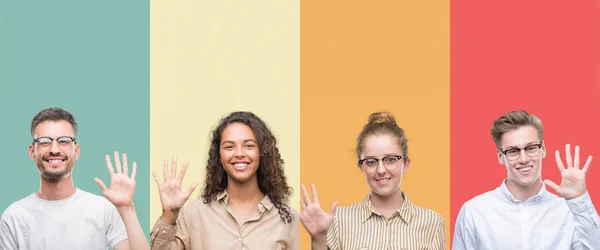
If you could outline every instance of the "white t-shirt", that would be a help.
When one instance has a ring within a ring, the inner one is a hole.
[[[7,250],[25,249],[30,250],[68,250],[72,249],[93,250],[105,250],[109,247],[113,248],[118,243],[128,238],[125,227],[114,205],[103,197],[77,189],[75,193],[66,199],[53,201],[42,200],[34,193],[10,205],[2,215],[0,229],[0,249]]]

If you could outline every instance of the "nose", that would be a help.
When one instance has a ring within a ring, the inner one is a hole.
[[[234,156],[238,158],[242,158],[244,154],[243,149],[243,147],[237,147],[235,153],[235,155]]]
[[[527,163],[529,161],[529,157],[526,153],[525,150],[521,149],[519,153],[520,153],[519,162],[522,163]]]
[[[385,166],[384,165],[383,160],[379,160],[381,161],[378,161],[376,171],[380,174],[384,174],[386,170]]]
[[[51,145],[50,152],[55,153],[59,153],[60,151],[58,145],[58,141],[54,140],[56,141],[53,141]]]

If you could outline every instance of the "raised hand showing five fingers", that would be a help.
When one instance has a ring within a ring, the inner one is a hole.
[[[545,180],[544,183],[553,189],[562,197],[567,200],[574,199],[586,193],[586,182],[585,177],[592,160],[592,156],[588,157],[586,162],[582,168],[580,169],[579,146],[575,146],[575,154],[574,159],[572,159],[570,147],[568,143],[565,147],[567,168],[565,168],[562,161],[558,149],[555,153],[556,162],[560,172],[562,181],[560,186],[550,180]]]
[[[158,186],[163,211],[178,213],[198,185],[199,184],[194,184],[185,191],[181,190],[182,181],[185,175],[185,173],[188,167],[188,162],[185,162],[178,177],[177,174],[177,158],[173,157],[171,170],[169,175],[168,163],[165,159],[163,169],[164,177],[164,181],[160,181],[155,171],[153,174],[154,178]]]
[[[330,208],[329,213],[326,213],[321,207],[319,203],[317,191],[315,185],[311,183],[313,198],[312,202],[304,185],[301,185],[303,196],[301,200],[301,206],[303,210],[300,214],[301,221],[305,228],[312,238],[322,237],[326,237],[326,233],[330,226],[333,221],[334,213],[338,203],[337,201],[332,204]]]
[[[107,188],[102,180],[98,178],[93,179],[100,187],[105,198],[109,200],[116,207],[133,206],[133,199],[135,191],[135,184],[136,186],[135,178],[137,166],[137,162],[134,162],[132,167],[131,176],[128,177],[129,168],[128,170],[127,154],[122,154],[123,165],[122,167],[118,152],[114,152],[115,163],[116,167],[116,172],[114,171],[110,156],[106,154],[106,163],[109,174],[110,172],[111,181],[110,188]]]

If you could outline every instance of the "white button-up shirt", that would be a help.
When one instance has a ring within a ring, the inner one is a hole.
[[[567,200],[547,191],[544,183],[539,193],[523,202],[517,200],[509,193],[504,180],[500,187],[475,197],[464,204],[459,213],[456,223],[452,247],[453,250],[496,249],[500,250],[535,249],[545,250],[590,249],[600,249],[600,218],[587,192],[582,196],[573,199]]]

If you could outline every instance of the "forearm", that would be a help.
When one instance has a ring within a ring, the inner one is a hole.
[[[594,207],[588,193],[587,192],[580,197],[570,200],[567,202],[574,218],[575,224],[575,235],[573,245],[573,249],[600,249],[600,217]]]
[[[147,241],[138,219],[134,206],[126,206],[124,207],[118,207],[117,210],[122,219],[126,229],[128,239],[129,249],[132,250],[139,250],[150,249]]]
[[[161,216],[156,222],[151,232],[151,249],[156,250],[182,250],[189,249],[189,245],[188,234],[186,227],[184,226],[185,222],[177,220],[178,216],[178,213],[169,213],[164,212]]]

